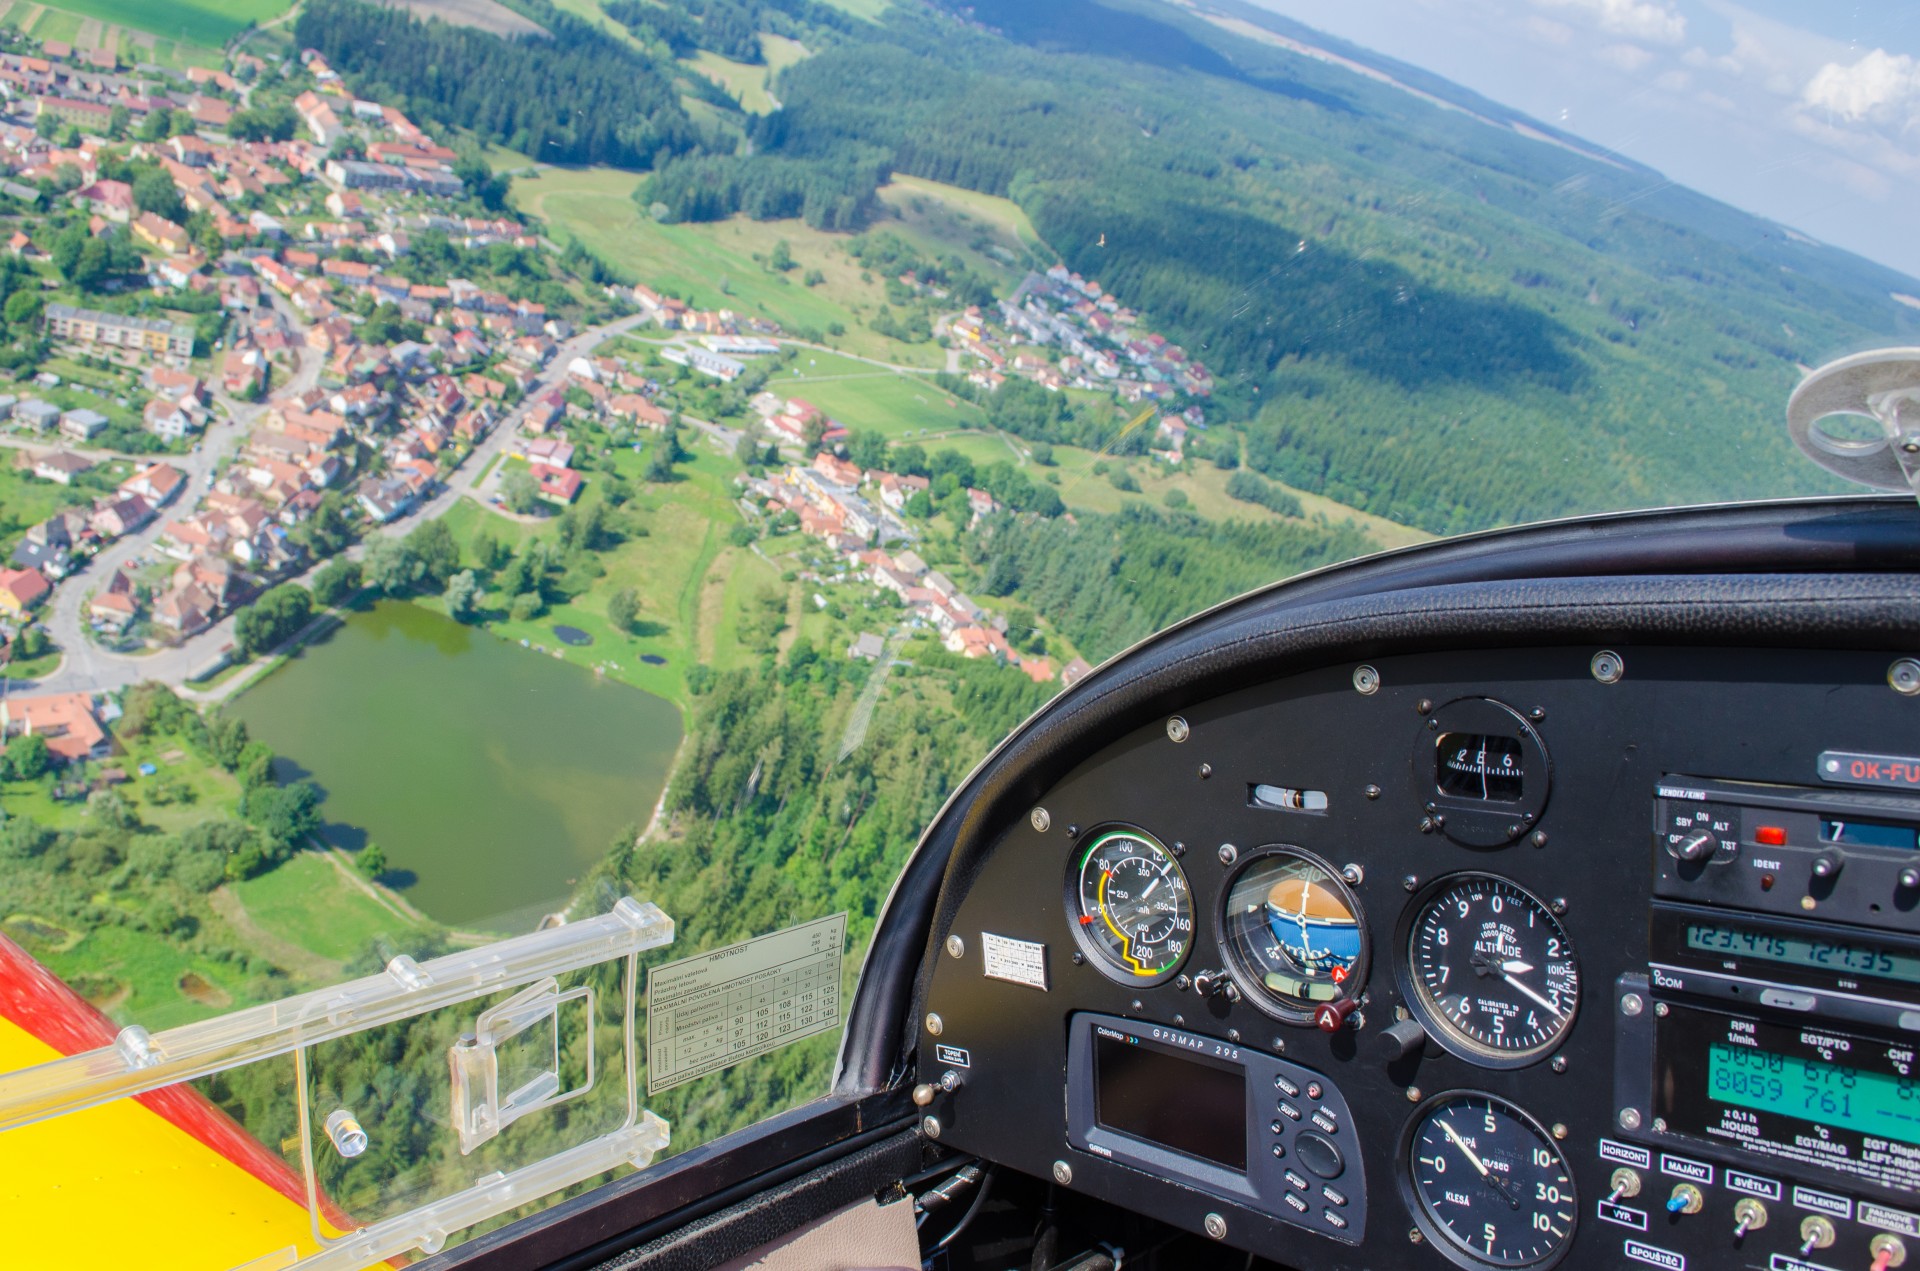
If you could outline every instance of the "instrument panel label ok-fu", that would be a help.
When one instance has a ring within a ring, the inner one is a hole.
[[[1815,768],[1820,779],[1828,783],[1908,790],[1920,790],[1920,758],[1869,754],[1839,751],[1825,751],[1820,754]]]
[[[984,976],[1048,991],[1047,947],[1045,943],[1025,941],[990,933],[982,932],[981,937]]]

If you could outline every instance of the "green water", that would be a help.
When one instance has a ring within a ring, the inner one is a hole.
[[[625,825],[649,820],[683,732],[677,710],[666,701],[408,603],[384,601],[359,613],[235,700],[228,708],[281,757],[283,779],[307,774],[325,791],[323,838],[353,851],[370,839],[382,845],[402,894],[431,917],[451,925],[519,932],[558,906]]]

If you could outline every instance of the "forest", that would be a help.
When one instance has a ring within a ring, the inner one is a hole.
[[[1577,511],[1830,487],[1795,458],[1776,419],[1801,365],[1916,325],[1886,294],[1911,282],[1835,250],[1790,243],[1751,218],[1628,166],[1615,167],[1431,109],[1389,89],[1236,38],[1171,10],[1134,5],[1123,22],[1108,7],[1083,3],[1028,12],[1008,3],[970,7],[1001,34],[928,11],[904,12],[782,72],[775,85],[784,109],[749,123],[753,158],[673,160],[638,195],[683,220],[787,208],[808,178],[855,210],[867,173],[899,172],[1013,198],[1069,266],[1097,280],[1205,360],[1221,384],[1208,412],[1246,426],[1250,464],[1268,475],[1437,533]],[[1047,440],[1079,440],[1054,419],[1014,419],[1008,430]],[[1741,453],[1738,465],[1697,463],[1702,448]],[[760,182],[787,192],[787,202],[767,201]]]
[[[301,8],[295,29],[298,44],[320,50],[363,94],[398,104],[412,116],[473,131],[479,137],[547,162],[649,167],[701,145],[699,134],[680,102],[671,71],[570,14],[541,7],[540,19],[551,39],[505,39],[466,27],[417,20],[406,11],[344,0],[315,0]]]

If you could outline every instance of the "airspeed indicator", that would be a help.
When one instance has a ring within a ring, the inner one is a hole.
[[[1092,834],[1069,879],[1069,913],[1080,943],[1103,973],[1127,985],[1150,986],[1170,978],[1184,961],[1193,941],[1193,905],[1189,882],[1171,852],[1143,831],[1118,828]]]

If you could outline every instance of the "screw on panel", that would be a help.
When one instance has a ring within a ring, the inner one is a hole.
[[[1659,1133],[1663,1133],[1667,1132],[1668,1126],[1664,1118],[1655,1118],[1652,1124],[1653,1130]]]
[[[1422,1091],[1416,1086],[1409,1086],[1406,1090],[1406,1097],[1408,1102],[1413,1103],[1418,1103],[1422,1098]]]
[[[941,1017],[935,1013],[929,1013],[926,1018],[925,1025],[927,1032],[933,1036],[941,1036],[944,1026]]]
[[[1416,875],[1408,874],[1402,878],[1402,885],[1404,889],[1409,892],[1413,891],[1418,887],[1419,881]]]
[[[942,1132],[942,1126],[937,1117],[929,1115],[923,1118],[921,1124],[922,1133],[929,1139],[938,1140]]]
[[[1658,1018],[1666,1018],[1670,1012],[1670,1008],[1668,1004],[1664,1002],[1660,1002],[1655,1004],[1655,1013]]]
[[[1644,1007],[1644,1000],[1636,993],[1627,993],[1622,996],[1619,1003],[1621,1013],[1628,1017],[1635,1017],[1641,1014]]]
[[[1241,1039],[1241,1035],[1238,1029],[1229,1029],[1227,1035],[1228,1041],[1238,1043]]]
[[[1528,711],[1528,718],[1534,722],[1542,722],[1546,717],[1546,713],[1543,707],[1535,706]]]
[[[1415,706],[1416,713],[1423,716],[1430,714],[1433,709],[1433,702],[1429,699],[1422,698],[1418,700]]]
[[[1134,1012],[1140,1012],[1143,1008],[1143,1001],[1138,998],[1130,1000],[1129,1009]]]
[[[1557,1074],[1562,1074],[1566,1072],[1568,1068],[1568,1060],[1563,1056],[1556,1056],[1551,1062],[1550,1066],[1552,1071]]]
[[[1187,851],[1187,847],[1184,841],[1176,840],[1172,845],[1173,854],[1177,857],[1184,857]]]
[[[1043,807],[1035,807],[1030,814],[1030,823],[1035,831],[1045,833],[1049,828],[1051,823],[1049,811]]]
[[[1223,843],[1218,850],[1218,859],[1223,866],[1232,866],[1237,860],[1238,854],[1235,845],[1228,843]]]
[[[1370,665],[1363,664],[1356,667],[1352,673],[1353,687],[1363,695],[1371,695],[1377,691],[1381,682],[1380,674],[1376,668]]]
[[[1341,868],[1341,878],[1350,886],[1358,887],[1364,883],[1365,875],[1364,867],[1356,863],[1348,863]]]
[[[1174,1025],[1184,1027],[1186,1022],[1183,1014],[1175,1014],[1172,1021]]]
[[[1081,833],[1082,829],[1079,825],[1070,823],[1066,828],[1065,833],[1070,840],[1077,839]]]
[[[1370,784],[1365,787],[1365,795],[1367,799],[1371,801],[1379,799],[1383,792],[1381,786]]]
[[[1192,982],[1190,977],[1183,973],[1174,978],[1173,985],[1177,991],[1187,991],[1191,986]]]
[[[1213,774],[1212,764],[1204,763],[1199,766],[1198,773],[1199,779],[1204,780],[1210,779]]]
[[[1286,1038],[1282,1037],[1276,1036],[1271,1043],[1271,1049],[1278,1053],[1285,1053],[1287,1048]]]
[[[1564,916],[1568,909],[1568,901],[1563,897],[1553,897],[1549,903],[1549,907],[1552,913],[1557,916]]]
[[[1536,830],[1530,837],[1530,842],[1537,848],[1544,847],[1548,841],[1548,837],[1545,832]]]
[[[1186,742],[1191,734],[1190,725],[1183,717],[1176,715],[1168,718],[1166,722],[1166,734],[1171,741],[1177,744]]]
[[[1422,1232],[1417,1228],[1410,1228],[1408,1232],[1408,1238],[1411,1244],[1418,1245],[1424,1243],[1424,1237]]]
[[[1913,658],[1901,658],[1892,663],[1889,669],[1887,678],[1891,687],[1902,695],[1911,696],[1920,696],[1920,661]]]
[[[1210,1212],[1203,1218],[1203,1227],[1207,1236],[1216,1240],[1223,1240],[1227,1234],[1227,1225],[1225,1220],[1220,1214]]]
[[[1433,817],[1428,816],[1421,819],[1417,827],[1420,833],[1429,834],[1437,827]]]
[[[1559,1140],[1565,1140],[1569,1134],[1569,1128],[1563,1123],[1555,1123],[1551,1128],[1551,1133],[1554,1139]]]
[[[1622,1129],[1630,1131],[1639,1129],[1641,1122],[1641,1114],[1637,1109],[1627,1108],[1619,1111],[1617,1119]]]
[[[964,940],[956,934],[950,934],[945,941],[945,950],[950,957],[957,959],[964,957],[965,947]]]
[[[1085,955],[1076,951],[1072,956],[1071,960],[1074,965],[1083,965],[1085,961]]]
[[[957,1071],[950,1069],[942,1073],[938,1083],[940,1090],[947,1093],[952,1093],[961,1087],[965,1080]]]
[[[1590,661],[1590,670],[1594,679],[1603,684],[1611,685],[1619,682],[1624,674],[1624,662],[1619,654],[1610,650],[1603,650],[1593,655]]]
[[[1056,1160],[1052,1166],[1052,1177],[1057,1184],[1064,1186],[1071,1185],[1073,1178],[1072,1170],[1069,1164],[1063,1160]]]

